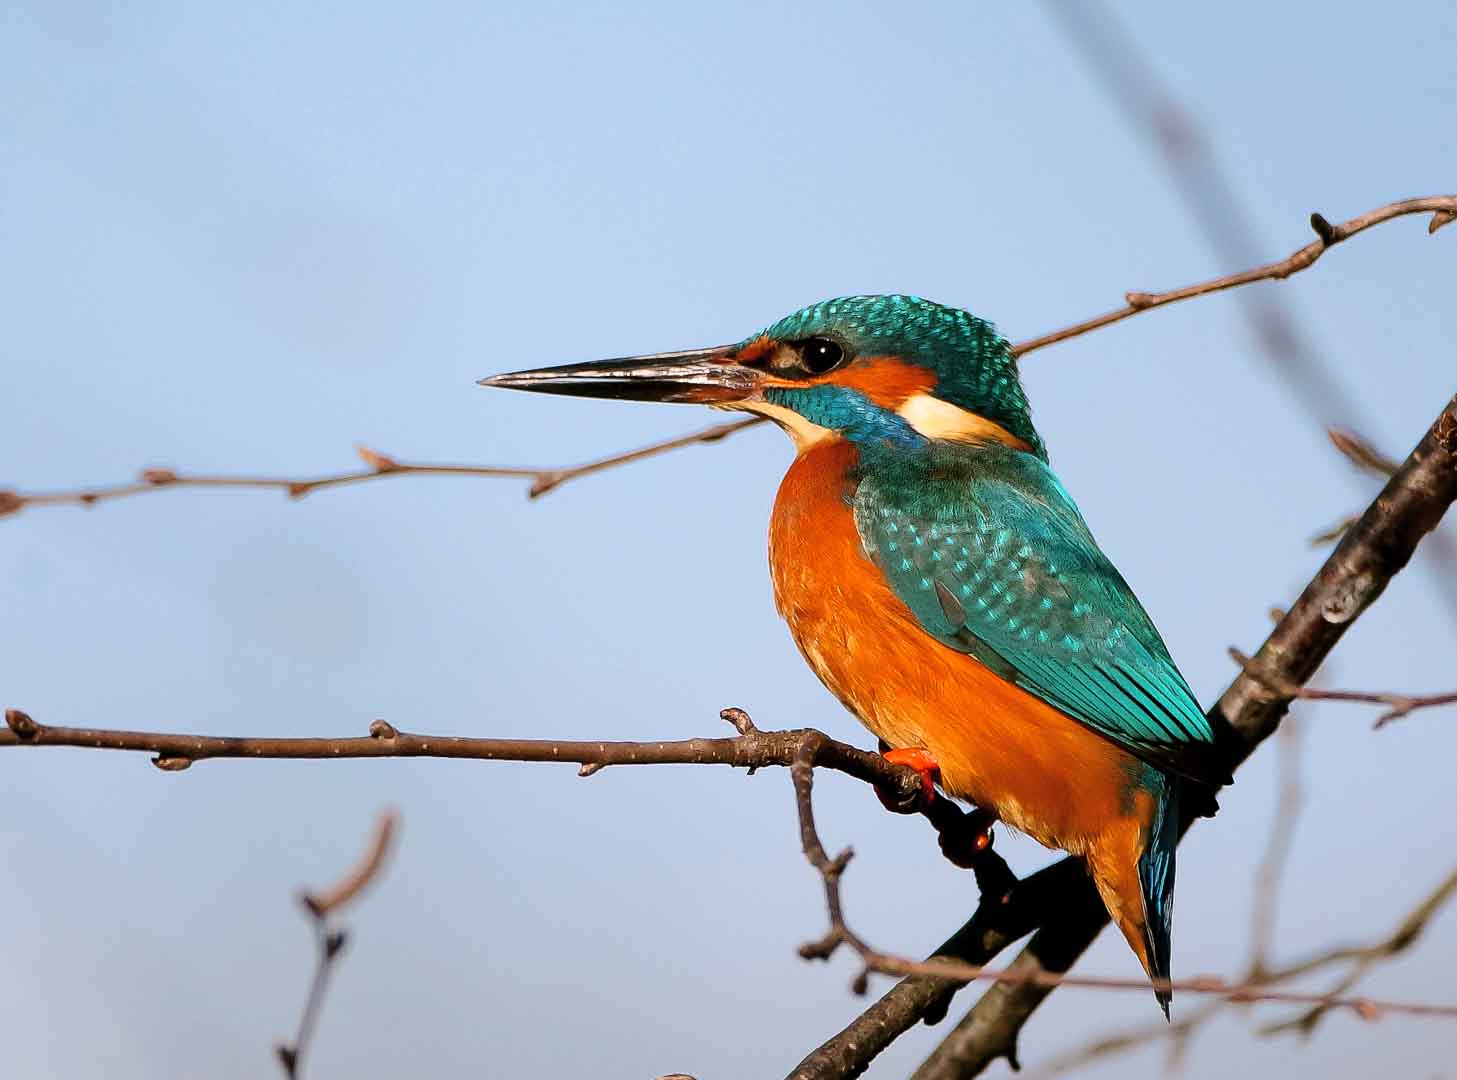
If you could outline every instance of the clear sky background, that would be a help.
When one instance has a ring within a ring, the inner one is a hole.
[[[1174,287],[1220,271],[1158,162],[1039,5],[580,4],[20,4],[0,11],[0,486],[36,490],[127,479],[143,466],[303,475],[352,467],[355,442],[409,459],[562,465],[694,428],[712,417],[687,409],[537,398],[476,389],[474,379],[503,369],[734,341],[800,305],[838,293],[908,291],[966,307],[1022,339],[1114,306],[1125,290]],[[355,932],[312,1050],[311,1076],[776,1077],[858,1012],[849,961],[810,966],[793,950],[824,927],[819,883],[798,852],[788,776],[704,768],[610,769],[587,781],[567,767],[425,761],[206,764],[164,775],[138,757],[59,750],[0,753],[0,998],[7,1077],[268,1076],[272,1043],[292,1032],[313,957],[293,889],[327,881],[353,858],[378,808],[401,808],[403,841],[387,879],[347,920]],[[377,716],[410,730],[497,736],[664,738],[724,734],[717,709],[740,704],[765,727],[807,724],[868,741],[803,665],[773,609],[765,567],[765,518],[791,448],[780,433],[765,429],[573,484],[534,504],[510,481],[391,480],[289,502],[274,493],[176,491],[85,511],[39,508],[0,522],[0,701],[50,723],[259,734],[358,734]],[[1027,358],[1024,377],[1055,465],[1206,702],[1232,678],[1227,645],[1252,649],[1324,557],[1307,538],[1373,495],[1272,375],[1229,295],[1149,314]],[[1270,258],[1307,242],[1310,210],[1339,220],[1396,198],[1454,190],[1457,12],[1435,0],[1411,5],[1125,5],[1129,24],[1228,160]],[[1372,734],[1370,709],[1303,708],[1308,793],[1278,921],[1277,957],[1382,934],[1451,867],[1457,718],[1435,711]],[[1457,386],[1452,320],[1457,238],[1410,218],[1357,238],[1278,289],[1363,409],[1370,438],[1404,454]],[[943,861],[924,822],[887,816],[862,784],[827,776],[817,789],[825,842],[859,852],[844,886],[853,923],[881,948],[920,955],[970,913],[974,883]],[[1247,951],[1252,885],[1276,801],[1274,747],[1261,751],[1181,851],[1175,973],[1236,973]],[[1249,1033],[1279,1008],[1222,1019],[1192,1046],[1188,1075],[1433,1075],[1451,1065],[1457,1028],[1434,1021],[1329,1019],[1310,1044]],[[1343,643],[1325,676],[1331,685],[1421,691],[1453,686],[1455,626],[1425,565],[1401,576]],[[1058,991],[1021,1039],[1028,1067],[1109,1027],[1155,1019],[1152,995]],[[1446,912],[1412,954],[1369,978],[1372,994],[1453,1001],[1457,912]],[[920,1027],[870,1074],[904,1076],[942,1035]],[[1079,970],[1131,977],[1136,961],[1106,934]],[[1000,847],[1023,872],[1052,856],[1002,832]],[[1153,1050],[1091,1075],[1158,1075]]]

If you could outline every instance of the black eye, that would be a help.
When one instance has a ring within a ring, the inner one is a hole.
[[[840,344],[832,339],[821,337],[806,339],[800,346],[801,362],[806,370],[815,375],[825,374],[840,365],[845,357],[844,349]]]

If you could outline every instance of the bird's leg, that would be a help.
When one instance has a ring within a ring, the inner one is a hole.
[[[934,804],[937,797],[935,786],[940,781],[940,767],[935,757],[927,750],[920,748],[890,749],[888,745],[881,739],[880,751],[885,760],[892,764],[907,766],[920,774],[921,788],[916,798],[908,802],[898,800],[896,796],[880,786],[875,787],[878,798],[886,809],[896,813],[921,813]]]

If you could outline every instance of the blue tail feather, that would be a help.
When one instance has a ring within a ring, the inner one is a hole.
[[[1152,977],[1166,980],[1170,978],[1171,937],[1176,846],[1179,838],[1179,778],[1151,769],[1158,776],[1153,785],[1156,801],[1146,846],[1138,864],[1144,911],[1145,933]],[[1167,1019],[1172,992],[1166,989],[1156,989],[1155,995]]]

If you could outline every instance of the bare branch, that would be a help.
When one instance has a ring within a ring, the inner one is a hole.
[[[1286,681],[1281,683],[1272,683],[1272,688],[1289,697],[1304,700],[1345,702],[1388,706],[1386,710],[1373,722],[1373,729],[1378,729],[1419,709],[1457,704],[1457,691],[1422,695],[1414,695],[1391,692],[1376,692],[1326,689],[1317,687],[1302,687]],[[1249,669],[1251,659],[1232,647],[1228,652],[1233,660],[1243,668]],[[1257,674],[1258,679],[1269,677]]]
[[[529,479],[528,495],[534,499],[569,481],[688,446],[714,442],[766,421],[757,416],[713,426],[690,434],[571,467],[555,468],[419,463],[408,463],[363,446],[356,449],[368,469],[311,477],[283,477],[188,474],[164,468],[146,469],[136,482],[109,486],[31,493],[0,489],[0,517],[13,515],[26,508],[47,505],[93,506],[100,502],[146,494],[169,488],[250,488],[279,490],[296,499],[321,489],[402,476],[442,476]],[[1335,226],[1316,213],[1311,218],[1320,238],[1281,260],[1238,273],[1160,293],[1128,292],[1126,306],[1046,335],[1011,345],[1011,351],[1018,357],[1060,341],[1064,341],[1153,308],[1259,281],[1285,278],[1310,266],[1331,246],[1376,225],[1404,215],[1420,213],[1457,213],[1457,194],[1402,200],[1373,210]]]
[[[359,864],[335,885],[319,894],[302,893],[299,900],[311,917],[317,945],[316,966],[294,1040],[288,1044],[279,1044],[275,1049],[285,1075],[292,1080],[302,1075],[302,1062],[313,1035],[330,975],[348,939],[345,931],[331,927],[330,919],[362,893],[380,874],[398,828],[399,814],[387,809],[380,815],[368,847]]]
[[[766,422],[758,416],[715,425],[694,433],[570,467],[545,468],[403,462],[362,445],[355,450],[369,468],[308,478],[187,474],[164,468],[145,469],[135,483],[52,492],[26,493],[0,490],[0,518],[28,507],[48,505],[93,506],[101,502],[178,488],[244,488],[280,490],[294,500],[318,490],[367,482],[389,477],[424,476],[479,477],[529,480],[528,497],[537,498],[574,479],[692,445],[715,442],[753,426]]]
[[[1397,201],[1360,215],[1338,225],[1331,225],[1320,214],[1312,214],[1311,222],[1318,235],[1317,239],[1282,259],[1246,270],[1163,292],[1127,292],[1125,306],[1051,333],[1014,345],[1013,352],[1018,356],[1095,330],[1154,308],[1264,280],[1281,280],[1310,267],[1331,247],[1373,226],[1404,215],[1457,212],[1457,196],[1434,196]]]
[[[1398,956],[1411,947],[1428,925],[1457,895],[1457,869],[1453,870],[1407,914],[1387,936],[1367,946],[1331,948],[1294,963],[1273,967],[1260,973],[1251,972],[1246,981],[1255,986],[1267,986],[1288,981],[1351,963],[1352,969],[1332,988],[1331,993],[1345,993],[1371,969]],[[1211,1001],[1172,1024],[1158,1023],[1139,1026],[1104,1036],[1056,1056],[1030,1074],[1039,1080],[1081,1069],[1091,1062],[1126,1053],[1166,1038],[1176,1043],[1185,1039],[1237,1000]],[[1290,1020],[1261,1028],[1261,1034],[1295,1033],[1309,1035],[1325,1012],[1317,1005]]]
[[[830,858],[818,834],[813,811],[813,771],[823,755],[833,765],[842,748],[816,731],[807,731],[802,738],[790,767],[795,790],[802,848],[807,860],[822,877],[830,926],[825,936],[800,947],[800,954],[807,959],[828,959],[843,945],[858,955],[863,967],[851,983],[855,994],[865,993],[871,973],[903,976],[923,975],[963,982],[989,980],[1000,984],[1030,986],[1049,989],[1059,986],[1146,992],[1152,987],[1245,1002],[1311,1003],[1313,1012],[1345,1008],[1370,1021],[1389,1013],[1457,1019],[1457,1004],[1382,1001],[1366,997],[1342,997],[1345,988],[1323,994],[1269,989],[1250,981],[1232,983],[1214,976],[1177,980],[1068,975],[1025,964],[999,969],[952,960],[921,962],[877,951],[849,926],[845,917],[840,882],[853,854],[849,848]],[[1012,892],[1001,895],[983,893],[982,905],[997,907],[1007,903]],[[982,847],[980,857],[992,857],[992,848]]]

